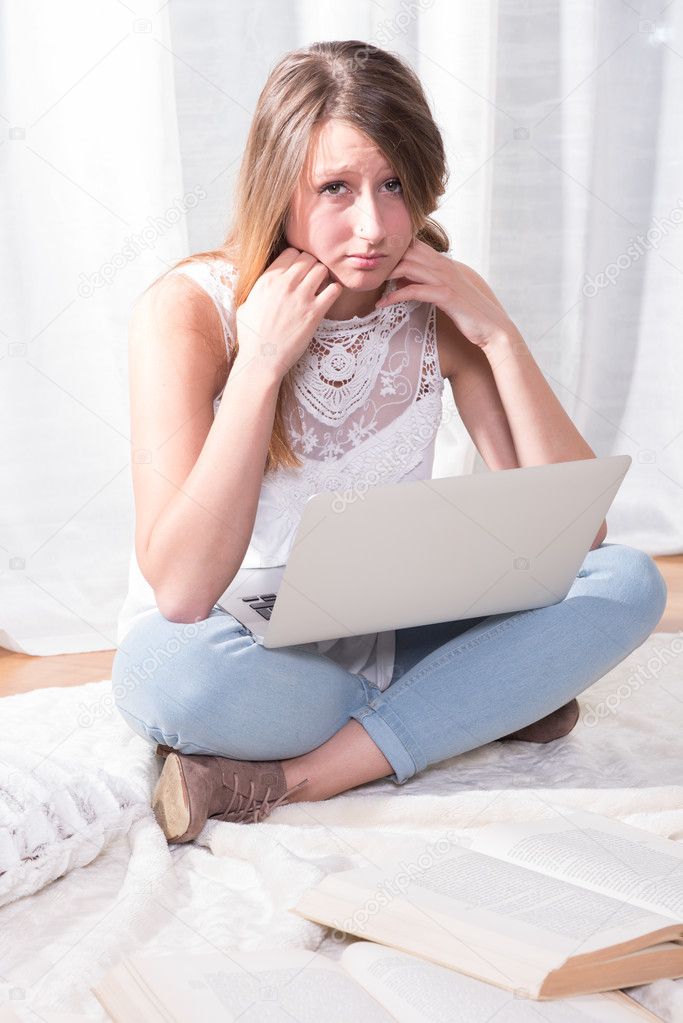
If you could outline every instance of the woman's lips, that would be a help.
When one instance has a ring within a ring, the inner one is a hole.
[[[371,269],[377,267],[385,257],[381,256],[370,257],[356,256],[352,256],[347,257],[353,261],[355,266],[359,268],[364,268]]]

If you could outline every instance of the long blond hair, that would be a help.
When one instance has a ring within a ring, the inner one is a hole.
[[[197,259],[224,258],[238,269],[234,299],[235,309],[245,301],[256,281],[288,245],[285,232],[288,211],[315,131],[330,118],[340,119],[364,133],[390,162],[402,184],[402,192],[411,220],[413,235],[442,253],[449,249],[449,239],[444,229],[429,217],[445,190],[448,177],[443,141],[418,78],[413,69],[397,55],[357,40],[317,42],[284,54],[274,66],[258,99],[235,189],[231,230],[220,248],[191,255],[169,269],[175,269]],[[283,417],[293,398],[290,370],[283,379],[277,400],[273,426],[264,472],[283,467],[300,468],[303,464],[292,450]]]

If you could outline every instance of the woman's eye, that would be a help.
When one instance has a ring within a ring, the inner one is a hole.
[[[342,182],[334,182],[336,183],[331,183],[325,186],[320,190],[322,194],[334,195],[335,196],[340,193],[331,193],[326,190],[333,188],[337,188],[344,185]]]
[[[346,187],[343,182],[334,182],[326,185],[320,190],[320,194],[326,194],[336,198],[342,193],[328,191],[328,189],[334,189],[342,187]],[[390,189],[390,194],[400,194],[402,188],[399,179],[389,179],[384,185],[392,185],[399,187]]]

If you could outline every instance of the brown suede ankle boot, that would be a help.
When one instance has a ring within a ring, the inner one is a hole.
[[[574,699],[543,718],[514,732],[502,737],[502,740],[514,740],[541,743],[546,743],[569,733],[577,723],[580,711],[578,701]]]
[[[152,804],[155,816],[169,842],[180,843],[192,841],[201,831],[208,818],[237,822],[257,822],[267,817],[274,808],[286,801],[286,797],[306,783],[306,778],[288,790],[283,768],[279,761],[244,761],[209,755],[187,755],[171,750],[165,754],[165,763],[153,793]]]

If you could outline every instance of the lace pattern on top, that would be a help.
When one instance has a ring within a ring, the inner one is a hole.
[[[334,461],[351,452],[359,453],[359,446],[370,437],[375,437],[416,403],[436,392],[441,397],[443,381],[440,375],[435,330],[435,306],[412,301],[388,307],[388,316],[375,337],[370,327],[356,328],[351,337],[361,344],[351,366],[345,371],[346,380],[336,388],[338,405],[332,416],[319,407],[324,397],[333,398],[328,378],[323,373],[316,353],[320,350],[320,340],[317,332],[307,351],[294,368],[293,388],[297,399],[297,408],[284,414],[294,452],[300,457],[320,461]],[[327,349],[346,343],[341,332],[337,341],[324,341]],[[434,410],[425,406],[416,415],[428,420]],[[357,348],[354,340],[347,348],[351,350]]]
[[[405,302],[388,307],[388,317],[379,320],[371,313],[366,317],[358,318],[347,327],[328,321],[323,321],[297,366],[298,372],[293,385],[300,404],[321,422],[333,425],[347,419],[349,415],[364,404],[373,388],[378,372],[382,372],[384,393],[396,393],[393,378],[401,369],[381,369],[391,338],[408,318],[412,303]],[[385,288],[385,293],[395,289]]]

